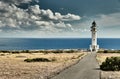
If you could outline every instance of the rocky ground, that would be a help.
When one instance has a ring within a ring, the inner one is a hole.
[[[101,79],[120,79],[120,71],[101,71],[100,76],[101,74]],[[104,61],[106,61],[104,60],[108,57],[113,57],[111,56],[116,57],[116,56],[120,57],[120,54],[118,53],[105,53],[107,54],[103,53],[98,53],[97,55],[97,59],[99,63],[99,65]]]
[[[76,63],[80,58],[86,54],[82,53],[78,52],[80,53],[61,53],[57,54],[51,53],[46,54],[42,53],[22,53],[16,54],[4,53],[0,53],[0,79],[46,79],[53,76],[58,73],[62,70],[71,65]],[[24,62],[24,59],[31,58],[42,58],[40,57],[45,58],[52,59],[56,60],[52,62]]]

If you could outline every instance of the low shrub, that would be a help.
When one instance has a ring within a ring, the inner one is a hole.
[[[57,60],[54,56],[53,58],[52,56],[51,61],[57,61]]]
[[[106,62],[103,62],[100,66],[101,71],[102,70],[109,71],[119,71],[120,69],[120,57],[113,57],[109,58],[107,57],[105,61]]]
[[[67,50],[69,51],[65,51],[65,53],[74,53],[76,51],[74,50]]]
[[[3,53],[10,53],[10,51],[6,51],[2,50],[0,52]]]
[[[104,50],[101,50],[96,53],[104,53]]]
[[[63,50],[54,50],[56,51],[52,51],[52,53],[63,53]]]
[[[120,50],[99,50],[98,53],[120,53]]]
[[[28,50],[23,50],[20,52],[25,53],[32,53]]]
[[[19,54],[21,52],[17,51],[11,51],[12,54]]]
[[[34,58],[32,59],[26,59],[23,61],[28,62],[50,62],[50,60],[46,58]]]
[[[5,56],[5,54],[0,54],[0,56]]]
[[[104,53],[110,53],[112,52],[108,50],[104,50]]]

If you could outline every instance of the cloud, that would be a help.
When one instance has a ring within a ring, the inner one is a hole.
[[[96,18],[96,19],[98,23],[99,24],[103,27],[108,27],[108,28],[112,26],[112,27],[116,26],[120,26],[120,21],[119,23],[120,19],[120,13],[118,11],[117,13],[107,14],[109,15],[106,15],[102,14],[97,16],[100,18]]]
[[[120,34],[120,29],[119,31],[120,27],[120,12],[115,12],[117,13],[105,14],[101,14],[90,17],[85,16],[87,17],[81,17],[85,20],[84,21],[80,21],[80,22],[75,24],[74,26],[76,26],[72,29],[74,29],[73,32],[78,33],[82,33],[81,37],[83,35],[88,37],[92,36],[89,34],[91,34],[90,29],[91,26],[93,21],[95,20],[97,24],[97,27],[98,37],[104,38],[103,37],[107,38],[105,37],[111,38],[116,37],[116,38],[120,37],[119,32]]]
[[[109,27],[113,27],[114,28],[116,26],[118,26],[119,28],[120,24],[120,12],[115,12],[117,13],[106,14],[102,14],[96,15],[92,17],[82,17],[86,19],[84,21],[77,24],[76,23],[76,28],[79,28],[77,27],[82,28],[89,28],[90,27],[92,22],[95,20],[98,26],[98,28],[108,28],[109,30]]]
[[[1,1],[5,3],[12,4],[16,4],[17,5],[21,3],[27,3],[33,1],[31,0],[0,0]]]
[[[58,21],[67,21],[80,20],[80,16],[68,13],[67,15],[61,15],[60,13],[56,12],[55,11],[55,15],[50,9],[46,10],[41,10],[41,13],[43,17],[42,18],[44,19]]]
[[[19,8],[15,5],[17,4],[24,3],[28,3],[32,0],[1,0],[0,3],[0,30],[6,31],[15,30],[23,30],[27,31],[32,30],[45,30],[50,31],[48,30],[52,31],[50,30],[54,31],[55,30],[61,31],[59,30],[63,31],[66,30],[66,31],[71,29],[72,31],[72,27],[71,24],[67,23],[66,25],[65,21],[66,21],[70,22],[68,21],[80,20],[81,18],[80,16],[73,14],[67,13],[69,14],[63,15],[61,13],[57,12],[53,13],[50,9],[44,10],[45,9],[40,9],[40,7],[41,6],[37,5],[30,6],[26,9]],[[6,7],[7,6],[9,7]]]

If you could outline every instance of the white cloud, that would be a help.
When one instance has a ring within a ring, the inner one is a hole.
[[[72,30],[72,28],[71,24],[67,24],[63,22],[65,21],[69,21],[80,20],[81,18],[80,16],[68,13],[67,15],[61,15],[61,13],[57,12],[53,13],[49,8],[48,10],[40,9],[40,6],[39,5],[29,6],[28,9],[23,9],[19,8],[14,4],[27,3],[31,1],[32,0],[1,0],[0,3],[0,30],[6,31],[13,30],[43,30],[43,29],[48,31],[50,30],[54,31],[56,30],[61,31],[59,30],[63,31],[66,30],[66,31],[68,30],[69,31],[71,27]],[[7,6],[9,7],[6,7]]]
[[[17,4],[17,5],[21,3],[27,3],[33,1],[31,0],[0,0],[1,1],[5,3],[12,4]]]
[[[63,16],[63,20],[67,20],[65,21],[72,20],[79,20],[81,18],[77,15],[76,15],[68,13],[67,15]]]
[[[35,14],[40,14],[41,12],[40,7],[39,9],[39,5],[34,5],[36,6],[30,6],[29,8],[30,12],[34,13]]]
[[[56,12],[55,11],[55,15],[50,9],[46,10],[41,10],[41,14],[47,19],[55,20],[62,21],[67,21],[80,20],[82,18],[80,16],[68,13],[67,15],[61,15],[60,13]]]

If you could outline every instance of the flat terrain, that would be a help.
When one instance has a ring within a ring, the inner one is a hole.
[[[5,53],[0,53],[0,79],[46,79],[51,76],[56,75],[54,74],[58,73],[65,68],[71,65],[76,63],[81,57],[85,53],[80,53],[81,52],[77,53],[61,53],[57,54],[51,53],[46,54],[42,53],[21,53],[17,54]],[[52,62],[31,62],[27,63],[29,62],[24,62],[24,59],[28,59],[26,58],[44,58],[53,59],[56,61]]]
[[[95,58],[96,54],[97,53],[88,53],[88,55],[83,58],[79,63],[73,66],[68,69],[66,69],[66,70],[62,72],[58,75],[52,78],[53,79],[99,79],[100,75],[99,77],[99,68],[98,64],[96,60],[96,56]]]
[[[120,71],[101,71],[101,79],[120,79]],[[103,53],[98,53],[97,55],[97,59],[99,63],[99,65],[103,63],[101,62],[104,62],[107,57],[120,57],[120,54],[118,53],[105,53],[107,54]]]

